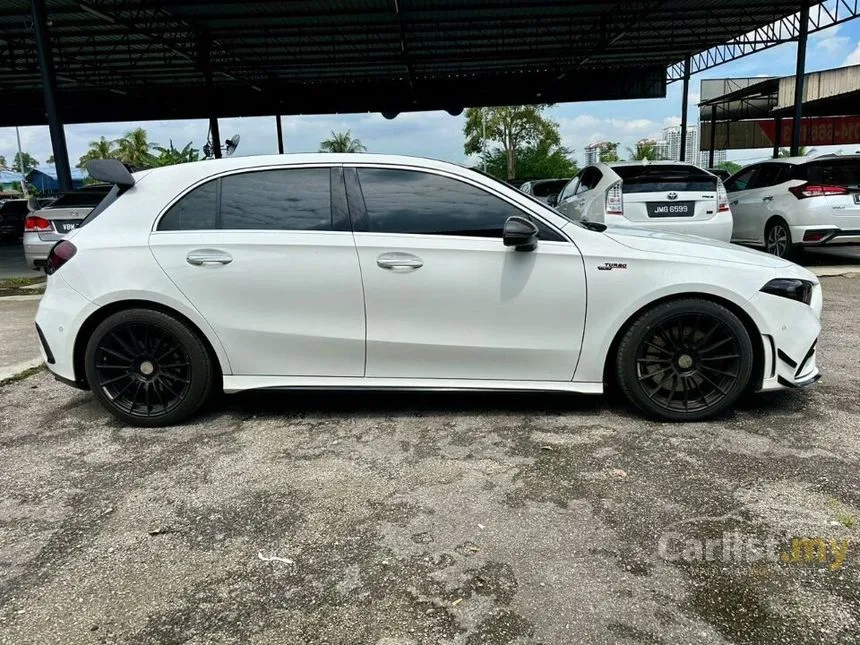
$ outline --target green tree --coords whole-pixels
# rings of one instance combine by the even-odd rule
[[[648,143],[640,142],[636,144],[635,148],[627,148],[630,160],[647,160],[651,161],[656,160],[661,160],[662,156],[658,151],[656,147],[653,143]],[[606,159],[602,154],[601,159],[604,160]]]
[[[466,121],[464,128],[465,141],[464,151],[467,155],[478,154],[493,154],[495,150],[503,151],[506,161],[506,177],[509,181],[518,177],[518,152],[531,146],[544,145],[549,149],[554,146],[560,146],[561,140],[557,123],[545,117],[543,113],[548,106],[544,105],[532,106],[507,106],[487,108],[470,108],[465,111]]]
[[[11,170],[25,174],[39,166],[39,162],[27,152],[17,152],[15,155]]]
[[[608,143],[600,155],[600,162],[615,162],[620,161],[617,151],[620,142],[608,142]]]
[[[355,153],[366,152],[367,149],[360,139],[352,137],[350,130],[345,132],[337,133],[331,131],[331,137],[320,142],[319,152],[342,153]]]
[[[1,155],[0,156],[0,168],[7,168],[7,164],[5,156]]]
[[[87,152],[79,158],[79,161],[76,167],[81,168],[85,168],[88,161],[95,159],[107,159],[115,157],[115,149],[114,142],[107,140],[103,135],[100,139],[89,142],[89,148]]]
[[[130,131],[123,137],[114,141],[117,147],[115,156],[122,161],[129,164],[140,167],[152,166],[154,158],[151,151],[157,144],[152,143],[148,140],[147,131],[139,127]]]
[[[798,150],[798,154],[795,156],[810,156],[816,152],[816,148],[807,148],[804,146],[800,146]],[[790,157],[796,155],[791,155],[790,148],[780,148],[779,153],[779,157]]]
[[[516,153],[518,178],[530,180],[534,179],[565,178],[574,176],[578,171],[577,163],[571,158],[572,151],[560,145],[548,145],[544,141],[534,145],[520,148]],[[504,150],[497,149],[484,155],[482,159],[486,161],[486,173],[504,181],[507,177],[507,156]]]
[[[167,148],[156,145],[152,146],[159,154],[154,158],[152,166],[164,166],[196,161],[200,160],[200,151],[192,147],[192,142],[189,141],[181,150],[175,148],[171,139]]]
[[[55,159],[53,154],[49,156],[49,157],[46,161],[47,164],[55,164]]]
[[[726,161],[719,164],[717,164],[716,168],[723,169],[732,174],[738,172],[743,166],[735,162],[730,161]]]

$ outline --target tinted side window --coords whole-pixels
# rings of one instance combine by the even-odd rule
[[[173,205],[162,218],[158,226],[158,230],[172,231],[177,230],[197,230],[216,229],[217,194],[218,181],[214,180],[206,183],[192,190]]]
[[[559,201],[565,200],[575,194],[581,175],[581,173],[575,177],[568,182],[560,194]]]
[[[731,192],[744,190],[751,188],[750,181],[757,170],[759,166],[753,166],[740,172],[732,177],[725,185],[727,192]]]
[[[429,234],[492,237],[501,237],[505,220],[512,215],[524,215],[519,209],[477,187],[452,179],[418,171],[386,169],[357,169],[369,219],[369,227],[371,232]]]
[[[786,181],[790,173],[790,169],[789,164],[773,163],[769,163],[760,165],[758,171],[752,181],[748,184],[747,188],[762,188],[772,186]]]
[[[286,230],[331,230],[330,172],[328,168],[308,168],[304,169],[274,170],[244,173],[226,176],[221,179],[220,229]]]
[[[807,177],[809,182],[819,184],[843,186],[855,190],[860,189],[860,160],[853,158],[852,159],[819,161],[807,164]]]

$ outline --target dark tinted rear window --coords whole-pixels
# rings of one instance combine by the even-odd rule
[[[567,184],[568,180],[564,179],[565,180],[545,181],[534,184],[532,193],[536,196],[543,197],[551,195],[558,194],[563,188]]]
[[[15,200],[13,201],[7,201],[0,206],[0,214],[7,215],[19,215],[28,213],[27,200]]]
[[[818,161],[805,165],[806,178],[809,183],[842,186],[860,191],[860,159],[839,160]]]
[[[109,191],[110,187],[105,187],[104,190],[88,190],[79,192],[67,193],[62,195],[50,204],[49,208],[94,207],[99,204]]]
[[[712,191],[716,189],[716,178],[708,173],[698,168],[684,165],[672,166],[668,165],[648,166],[625,166],[613,167],[613,171],[623,179],[622,193],[639,193],[681,191]]]

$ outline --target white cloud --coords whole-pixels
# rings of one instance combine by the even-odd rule
[[[858,42],[857,46],[854,51],[849,54],[843,62],[841,66],[847,66],[856,65],[860,64],[860,42]]]
[[[668,116],[663,119],[663,128],[671,127],[680,125],[681,121],[681,116]]]

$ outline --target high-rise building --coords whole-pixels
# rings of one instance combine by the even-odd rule
[[[613,143],[605,141],[588,144],[585,148],[585,160],[586,166],[600,162],[607,153],[612,152],[616,152],[617,145]]]
[[[686,142],[685,157],[684,161],[696,164],[699,162],[700,152],[698,130],[698,126],[688,126],[686,133]],[[667,158],[671,160],[679,160],[680,155],[681,130],[680,126],[674,126],[663,129],[663,140],[667,142],[668,152]]]
[[[714,159],[713,166],[716,166],[727,161],[727,155],[726,150],[714,150]],[[700,166],[705,168],[710,167],[709,162],[709,150],[701,150],[700,155]]]

